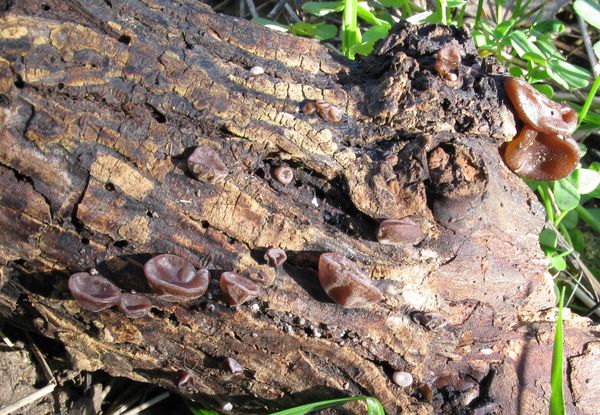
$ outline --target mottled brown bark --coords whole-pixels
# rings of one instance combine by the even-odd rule
[[[213,14],[208,7],[191,0],[23,1],[8,6],[0,19],[0,211],[1,316],[63,343],[76,370],[105,370],[111,374],[154,383],[215,405],[232,401],[236,413],[262,413],[317,399],[354,394],[377,395],[389,413],[543,413],[548,400],[554,297],[536,237],[544,222],[544,213],[524,184],[503,166],[497,148],[515,134],[515,122],[499,88],[507,72],[492,61],[480,61],[467,33],[442,27],[398,25],[372,57],[355,63],[336,57],[314,41],[277,33],[234,18]],[[223,269],[245,273],[264,285],[264,294],[254,301],[236,308],[227,307],[216,292],[187,304],[165,303],[153,297],[154,311],[146,318],[130,320],[114,309],[94,314],[81,309],[66,290],[67,275],[93,267],[124,289],[149,292],[142,270],[143,263],[155,253],[175,253],[211,270],[214,281]],[[351,258],[367,272],[384,294],[384,301],[368,309],[345,310],[330,302],[317,282],[316,263],[321,252],[339,252]],[[596,383],[586,381],[586,368],[594,365],[597,344],[586,320],[568,319],[569,376],[567,400],[572,413],[587,413],[599,403],[589,400]],[[374,237],[379,219],[418,215],[428,237],[417,247],[379,245]],[[186,168],[186,158],[197,144],[214,147],[229,169],[227,178],[211,185],[195,180]],[[443,80],[433,69],[438,49],[452,41],[462,53],[458,85]],[[342,122],[334,123],[300,112],[304,102],[320,98],[345,110]],[[282,269],[275,271],[261,258],[265,248],[282,247],[289,257]],[[285,187],[271,176],[273,168],[285,164],[294,168],[295,180]],[[396,369],[412,373],[416,382],[406,389],[394,385],[390,377]],[[193,374],[192,388],[177,391],[178,374],[187,367]],[[224,361],[234,357],[245,369],[232,375]],[[250,76],[252,66],[263,66],[265,74]],[[359,404],[344,411],[360,414]]]

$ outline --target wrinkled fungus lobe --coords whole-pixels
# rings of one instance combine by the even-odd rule
[[[393,245],[404,244],[409,244],[416,245],[426,237],[418,221],[411,217],[406,217],[398,219],[388,219],[381,222],[377,231],[377,238],[380,243]]]
[[[282,184],[287,185],[293,180],[294,174],[293,170],[290,167],[286,166],[279,166],[275,168],[273,173],[276,180]]]
[[[124,313],[127,317],[132,318],[139,318],[144,316],[149,313],[151,307],[151,303],[148,298],[143,295],[139,294],[127,293],[122,293],[118,306],[120,311]]]
[[[201,296],[207,291],[210,275],[208,271],[204,269],[196,270],[190,262],[178,256],[170,254],[161,254],[150,259],[144,266],[144,270],[148,283],[155,293],[161,296],[164,300],[173,302],[189,300],[197,298]]]
[[[188,158],[187,162],[189,170],[198,180],[209,183],[214,183],[224,178],[228,175],[228,170],[217,152],[209,146],[198,146]]]
[[[338,107],[334,105],[330,104],[325,101],[321,100],[311,101],[307,103],[303,106],[302,111],[304,114],[309,115],[316,113],[324,120],[330,122],[337,123],[341,121],[343,117],[343,111]]]
[[[287,259],[286,252],[279,248],[269,248],[265,253],[264,257],[267,261],[270,266],[275,268],[281,266]]]
[[[514,172],[523,177],[538,180],[557,180],[567,176],[574,170],[578,163],[579,157],[579,148],[576,142],[569,137],[562,138],[554,134],[540,133],[525,125],[517,137],[507,144],[503,156],[505,164]]]
[[[438,51],[437,60],[434,66],[435,71],[444,79],[448,81],[454,82],[458,80],[458,76],[455,72],[458,68],[461,59],[459,50],[455,45],[447,44]]]
[[[526,124],[535,130],[542,133],[560,135],[569,135],[573,133],[577,126],[577,113],[570,107],[563,103],[558,103],[553,101],[533,88],[529,83],[522,79],[514,78],[507,78],[504,83],[504,89],[512,104],[519,118]]]
[[[381,300],[382,296],[379,290],[366,277],[354,263],[342,255],[335,253],[325,253],[320,256],[318,266],[318,274],[321,285],[329,297],[335,302],[343,307],[350,308],[366,307]]]
[[[261,290],[259,285],[247,278],[233,272],[222,272],[220,279],[220,286],[225,302],[231,306],[236,306],[241,304],[260,295]]]
[[[68,287],[74,297],[82,307],[91,311],[96,312],[109,308],[114,305],[118,304],[121,296],[121,290],[115,285],[107,279],[99,275],[91,275],[85,271],[71,275],[68,281]]]

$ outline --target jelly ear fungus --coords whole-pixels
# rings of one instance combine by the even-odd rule
[[[321,285],[329,297],[335,302],[345,308],[355,308],[366,307],[378,302],[382,299],[381,293],[352,261],[337,253],[325,253],[320,255],[318,266],[318,274]]]
[[[121,290],[115,285],[107,279],[99,275],[92,275],[86,272],[82,272],[71,275],[68,281],[68,287],[74,297],[82,307],[91,311],[96,312],[109,308],[119,303],[121,296]]]
[[[514,172],[523,177],[538,180],[557,180],[568,176],[577,166],[579,159],[579,148],[576,142],[570,137],[562,138],[554,134],[540,133],[525,125],[517,137],[506,145],[503,158],[507,166]]]
[[[524,126],[515,139],[506,145],[502,156],[505,163],[512,171],[523,177],[538,180],[559,180],[569,175],[576,168],[579,161],[579,148],[577,144],[569,135],[577,128],[577,113],[566,104],[554,102],[533,88],[524,80],[513,78],[507,78],[504,83],[505,92],[510,100],[519,119],[523,122]]]
[[[438,51],[436,63],[434,65],[435,71],[445,80],[453,84],[457,83],[459,79],[458,68],[461,61],[460,50],[454,45],[450,44],[446,44]]]
[[[380,223],[377,232],[377,241],[384,244],[395,245],[408,244],[415,245],[419,243],[424,239],[426,235],[421,226],[420,221],[416,218],[411,216],[398,219],[386,219]]]
[[[228,175],[228,169],[216,151],[210,147],[202,145],[204,146],[198,146],[188,158],[187,161],[188,168],[190,171],[198,180],[209,183],[214,183],[224,178]]]
[[[120,311],[124,313],[127,317],[132,318],[140,318],[148,314],[151,308],[151,303],[148,298],[143,295],[139,294],[129,293],[122,293],[118,306]]]
[[[225,301],[229,306],[237,306],[258,296],[261,294],[261,289],[259,285],[247,278],[233,272],[222,272],[220,279],[220,288]]]
[[[175,255],[169,254],[160,254],[147,261],[144,266],[144,270],[148,283],[155,293],[161,296],[163,300],[175,302],[191,300],[202,296],[207,290],[210,278],[209,272],[204,269],[196,270],[192,264],[185,259]]]
[[[572,108],[565,104],[553,101],[532,87],[524,80],[516,78],[507,78],[504,83],[504,89],[512,104],[520,120],[533,129],[541,133],[559,135],[565,136],[570,135],[576,130],[578,118],[577,114]]]
[[[277,248],[270,248],[266,250],[264,257],[270,267],[276,268],[281,266],[287,260],[287,256],[284,250]]]

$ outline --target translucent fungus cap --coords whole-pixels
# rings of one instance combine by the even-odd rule
[[[324,253],[319,257],[318,272],[319,278],[321,285],[326,293],[333,301],[342,306],[348,308],[354,308],[365,307],[380,301],[382,297],[381,293],[352,261],[341,255],[336,253]]]
[[[404,244],[410,244],[415,245],[422,241],[426,236],[422,228],[419,220],[413,217],[405,217],[398,219],[388,219],[381,222],[377,231],[377,238],[380,243],[393,245]]]
[[[265,253],[264,257],[267,261],[270,266],[275,268],[281,266],[287,260],[287,256],[284,250],[277,248],[269,248]]]
[[[526,125],[539,132],[547,134],[562,135],[570,135],[576,130],[578,118],[577,114],[572,108],[565,104],[553,101],[533,88],[529,83],[522,79],[514,78],[507,78],[504,83],[504,90],[513,105],[518,116]]]
[[[198,146],[188,158],[187,163],[190,171],[198,180],[210,183],[216,182],[224,178],[228,175],[228,171],[227,167],[222,160],[217,152],[212,148],[208,146]]]
[[[121,290],[115,285],[107,279],[99,275],[91,275],[85,271],[71,275],[68,281],[68,287],[74,297],[82,307],[91,311],[96,312],[109,308],[119,302],[121,295]]]
[[[145,296],[140,294],[128,293],[122,293],[118,306],[120,311],[124,313],[127,317],[132,318],[139,318],[145,316],[150,310],[152,305],[149,299]]]
[[[558,180],[567,176],[576,168],[579,160],[579,148],[576,142],[568,136],[564,138],[554,134],[540,133],[525,125],[517,137],[506,145],[503,157],[505,164],[514,172],[523,177],[538,180]]]
[[[208,271],[204,269],[196,270],[192,264],[184,258],[170,254],[161,254],[150,259],[144,266],[144,270],[148,283],[155,293],[159,295],[164,299],[168,301],[184,301],[194,299],[200,297],[207,291],[210,275]]]
[[[256,297],[261,294],[261,289],[259,285],[247,278],[233,272],[222,272],[220,279],[220,288],[226,303],[232,306],[240,305],[247,301]]]

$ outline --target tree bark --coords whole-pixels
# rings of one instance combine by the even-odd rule
[[[498,146],[515,136],[515,120],[501,90],[507,71],[491,59],[481,61],[467,32],[444,27],[397,24],[371,57],[353,63],[334,55],[315,41],[278,33],[236,18],[214,14],[207,6],[191,0],[32,1],[4,2],[0,25],[0,256],[0,316],[63,343],[74,369],[106,372],[156,384],[218,408],[224,402],[233,402],[235,414],[263,413],[314,400],[356,394],[376,395],[389,413],[543,413],[547,411],[555,309],[553,289],[537,239],[545,214],[527,187],[502,164]],[[132,321],[113,308],[96,314],[83,310],[70,296],[65,282],[71,273],[94,268],[125,290],[150,293],[141,266],[156,253],[175,253],[211,270],[214,283],[223,270],[239,271],[260,282],[265,291],[258,299],[235,308],[225,306],[213,284],[207,296],[185,304],[167,303],[150,294],[154,306],[150,316]],[[599,346],[588,320],[567,316],[566,351],[569,360],[566,399],[570,413],[598,413],[596,359]],[[364,269],[382,292],[385,300],[368,309],[344,309],[331,302],[320,287],[316,272],[317,258],[323,252],[340,252]],[[419,216],[428,235],[418,247],[379,245],[374,235],[379,220]],[[186,158],[198,144],[216,149],[230,171],[225,180],[212,185],[195,180],[186,168]],[[437,50],[450,41],[461,50],[459,86],[447,83],[433,69]],[[344,110],[343,121],[335,124],[300,111],[305,101],[322,99]],[[279,271],[268,267],[261,255],[272,245],[285,249],[289,260]],[[294,168],[294,181],[286,187],[272,178],[272,168],[284,164]],[[406,389],[392,384],[393,371],[409,371],[416,381]],[[194,375],[190,388],[177,389],[177,379],[184,369]],[[230,356],[245,368],[233,375],[224,364]],[[358,403],[337,413],[362,413]],[[252,77],[249,68],[262,66],[266,73]]]

